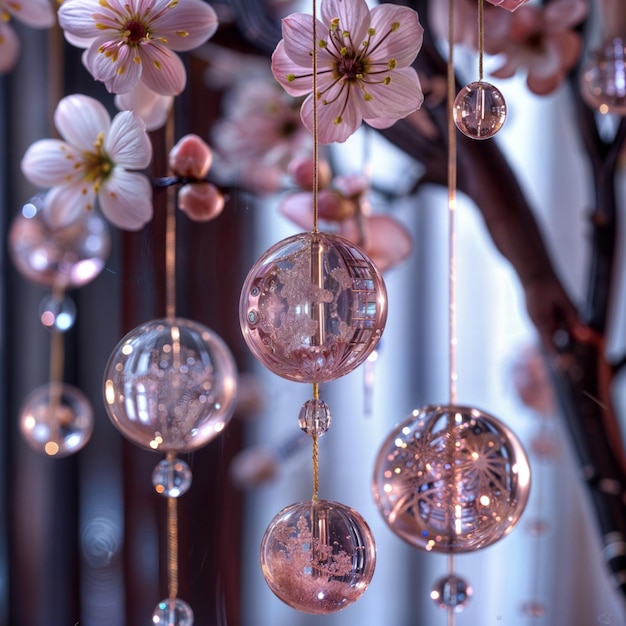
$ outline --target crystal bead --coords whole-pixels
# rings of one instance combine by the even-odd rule
[[[496,87],[487,82],[477,81],[462,88],[455,98],[453,109],[453,118],[456,126],[462,133],[471,138],[481,140],[493,137],[502,127],[506,118],[506,103],[502,94]]]
[[[443,577],[436,581],[430,595],[433,600],[438,607],[443,610],[451,609],[455,612],[460,612],[465,608],[472,595],[472,589],[463,578],[453,574]]]
[[[61,332],[65,332],[74,326],[76,316],[76,307],[72,298],[66,295],[64,295],[60,298],[52,294],[47,294],[42,300],[40,304],[39,311],[41,323],[46,327]]]
[[[161,600],[154,611],[152,619],[153,626],[193,626],[194,620],[193,612],[190,606],[184,601],[178,598]]]
[[[88,442],[93,430],[94,422],[92,409],[88,400],[80,390],[63,383],[49,383],[36,388],[26,399],[21,410],[19,423],[23,437],[32,448],[51,457],[66,457],[78,451]]]
[[[159,462],[152,473],[152,482],[156,492],[166,497],[176,498],[187,492],[192,482],[192,474],[191,470],[186,462],[177,458],[172,459],[165,459]]]
[[[626,40],[617,37],[606,42],[601,49],[592,54],[590,63],[584,69],[581,74],[580,81],[581,94],[588,105],[603,114],[612,113],[622,116],[626,114]]]
[[[326,433],[330,426],[331,422],[331,414],[330,409],[324,401],[317,399],[310,399],[305,402],[300,411],[298,420],[300,428],[307,434],[312,437],[319,437]]]

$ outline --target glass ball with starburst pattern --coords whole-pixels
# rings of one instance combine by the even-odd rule
[[[447,406],[429,406],[413,412],[410,417],[393,430],[382,444],[376,459],[372,489],[376,504],[386,523],[394,533],[414,546],[423,550],[449,553],[468,552],[489,546],[509,533],[517,523],[527,503],[530,489],[530,471],[527,456],[520,442],[510,429],[496,418],[476,408],[451,405]]]

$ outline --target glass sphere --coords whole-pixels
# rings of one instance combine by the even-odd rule
[[[452,609],[455,612],[461,612],[466,606],[473,593],[472,589],[463,578],[453,574],[450,574],[436,581],[431,592],[431,597],[437,606],[443,610],[448,610]]]
[[[502,127],[505,121],[507,110],[506,103],[502,94],[496,87],[489,83],[482,81],[475,81],[462,88],[455,98],[453,109],[453,118],[456,126],[462,133],[471,138],[481,140],[493,137]]]
[[[320,437],[327,432],[331,423],[331,414],[330,409],[324,401],[320,400],[310,399],[304,403],[299,414],[299,425],[303,432],[313,437]]]
[[[581,94],[586,103],[603,114],[613,113],[621,116],[626,115],[626,41],[618,37],[606,42],[602,48],[591,55],[590,63],[583,70],[580,77]]]
[[[191,485],[192,481],[192,474],[191,470],[186,462],[177,458],[172,459],[165,459],[159,462],[152,473],[152,481],[155,488],[156,492],[166,497],[171,497],[176,498],[187,492]]]
[[[153,613],[152,622],[155,626],[193,626],[194,620],[194,616],[191,607],[184,601],[178,598],[164,599],[158,604]]]
[[[43,211],[44,194],[38,194],[25,204],[13,220],[8,233],[8,248],[15,268],[27,279],[37,284],[49,287],[75,288],[85,285],[94,279],[103,269],[110,250],[110,236],[108,226],[102,217],[95,212],[86,213],[78,219],[67,225],[55,226],[48,222]]]
[[[272,520],[262,540],[261,551],[262,572],[268,585],[275,595],[294,609],[311,614],[327,614],[343,609],[356,601],[366,590],[373,576],[376,556],[374,538],[364,519],[355,511],[344,505],[329,501],[299,502],[285,508]]]
[[[72,298],[66,295],[59,297],[53,294],[49,294],[44,297],[40,303],[39,312],[41,322],[45,327],[56,330],[58,332],[65,332],[74,326],[76,315],[76,307]]]
[[[67,384],[56,382],[52,382],[39,387],[29,394],[22,407],[19,422],[22,435],[29,445],[37,451],[52,457],[66,457],[78,451],[88,442],[93,430],[94,424],[93,412],[90,403],[81,391]]]
[[[530,471],[527,457],[519,441],[507,427],[495,418],[475,408],[456,406],[429,406],[416,411],[390,434],[381,446],[375,465],[373,491],[375,502],[384,519],[394,533],[419,549],[449,553],[471,551],[491,545],[510,532],[520,518],[528,499],[530,488]]]
[[[232,355],[223,340],[208,328],[194,321],[182,318],[152,320],[139,326],[127,334],[114,349],[105,368],[104,385],[105,408],[113,424],[126,438],[147,449],[179,452],[192,451],[208,443],[222,431],[230,419],[235,407],[237,384],[237,371]]]
[[[290,380],[311,383],[334,380],[357,368],[375,348],[383,332],[387,315],[387,296],[382,276],[364,251],[344,238],[326,233],[301,233],[277,243],[264,254],[251,269],[243,286],[240,303],[240,324],[246,343],[256,358],[273,373]]]

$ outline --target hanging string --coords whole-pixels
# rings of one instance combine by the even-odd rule
[[[449,310],[449,399],[450,405],[456,404],[457,389],[456,350],[457,339],[456,334],[456,273],[455,269],[456,257],[455,225],[457,174],[457,159],[456,128],[453,117],[453,110],[456,93],[456,86],[454,64],[454,0],[449,0],[448,49],[447,78],[448,154],[448,209],[449,229],[448,233],[449,247],[449,278],[448,282]],[[447,612],[447,626],[454,626],[455,622],[454,607],[449,606]],[[448,557],[448,575],[453,575],[455,566],[454,554],[450,553]]]
[[[313,144],[313,232],[318,233],[318,219],[319,209],[318,205],[319,185],[319,150],[318,127],[318,91],[317,87],[318,83],[317,68],[317,14],[316,1],[313,0],[312,5],[313,36],[312,65],[312,108]]]
[[[457,380],[456,361],[456,295],[455,290],[456,276],[455,265],[456,259],[455,224],[457,173],[457,161],[456,128],[453,117],[453,110],[456,93],[456,86],[454,66],[454,0],[449,0],[449,27],[448,38],[449,42],[447,74],[448,142],[448,206],[449,228],[448,236],[449,244],[449,278],[448,282],[449,296],[449,392],[450,404],[454,404],[456,400],[456,384]]]
[[[169,321],[173,320],[176,314],[176,213],[177,191],[174,186],[169,186],[166,191],[167,195],[166,203],[165,246],[165,264],[166,316]],[[169,114],[165,129],[165,142],[167,153],[171,149],[174,144],[174,122],[173,115]]]
[[[312,501],[315,502],[318,500],[319,484],[319,444],[318,437],[315,433],[312,438],[312,454],[313,476],[313,490]],[[315,401],[319,400],[319,386],[317,382],[313,382],[313,395]]]
[[[57,442],[59,438],[59,410],[61,403],[63,374],[64,370],[65,350],[64,334],[53,326],[51,329],[50,346],[49,375],[49,390],[48,411],[50,418],[50,426],[52,431],[47,442],[44,447],[45,452],[52,457],[59,452],[59,446]],[[65,288],[56,286],[52,289],[52,297],[55,302],[62,303],[65,295]]]
[[[179,580],[178,555],[178,515],[177,498],[173,497],[167,497],[167,549],[168,594],[169,600],[175,600],[178,594]],[[168,452],[166,458],[170,463],[174,463],[176,457],[173,452]]]
[[[479,67],[479,81],[482,82],[483,80],[483,70],[484,48],[484,0],[478,0],[478,45]]]

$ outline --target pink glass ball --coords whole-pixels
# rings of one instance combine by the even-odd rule
[[[626,39],[617,37],[605,42],[601,49],[594,52],[589,63],[581,73],[580,82],[581,95],[588,105],[603,114],[612,113],[622,116],[626,114]]]
[[[417,548],[447,553],[468,552],[489,546],[509,533],[517,523],[527,503],[530,489],[530,470],[526,454],[515,435],[497,419],[475,408],[456,406],[429,406],[413,412],[410,418],[393,430],[381,446],[375,465],[373,484],[374,499],[381,514],[393,532]]]
[[[461,89],[455,99],[453,107],[453,118],[456,126],[462,133],[471,138],[481,140],[493,137],[502,127],[506,119],[507,107],[502,93],[492,84],[482,81],[477,81],[469,84]]]
[[[19,422],[21,432],[25,440],[33,449],[50,457],[65,457],[80,451],[89,440],[93,431],[94,424],[93,411],[88,400],[80,390],[68,384],[53,382],[37,387],[25,400],[21,410]]]
[[[343,609],[356,601],[366,590],[374,574],[376,554],[374,538],[366,522],[357,512],[346,506],[335,502],[319,500],[293,504],[285,508],[272,520],[263,538],[261,548],[261,566],[266,582],[275,595],[294,609],[311,614],[328,614]]]
[[[451,610],[455,612],[461,612],[466,606],[473,594],[473,590],[468,584],[465,579],[454,574],[450,574],[437,580],[434,584],[431,594],[431,598],[441,610]]]
[[[87,213],[66,226],[52,226],[47,220],[43,212],[44,195],[39,194],[24,205],[12,222],[8,236],[8,246],[11,258],[16,269],[27,279],[37,284],[49,287],[76,288],[85,285],[97,277],[104,267],[110,248],[110,236],[107,224],[96,212]]]
[[[114,426],[128,439],[142,447],[153,450],[181,452],[190,451],[202,447],[222,432],[232,415],[235,406],[237,386],[237,371],[232,355],[223,340],[210,329],[194,321],[182,318],[152,320],[141,325],[125,336],[112,352],[105,369],[104,382],[105,407]]]
[[[387,316],[387,294],[381,274],[363,250],[342,237],[324,233],[302,233],[281,241],[268,250],[250,270],[243,287],[240,302],[240,323],[244,338],[253,355],[272,372],[289,380],[308,383],[334,380],[350,372],[360,365],[375,348],[383,332]]]

